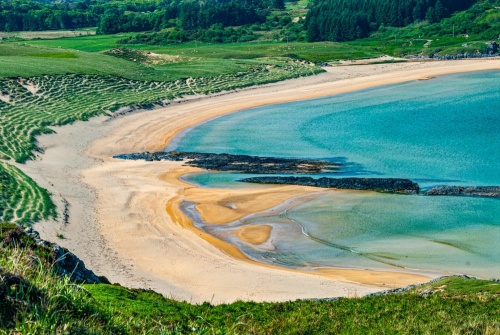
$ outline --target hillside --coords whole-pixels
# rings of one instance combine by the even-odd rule
[[[496,282],[459,277],[448,277],[420,286],[370,296],[325,300],[308,300],[280,303],[237,302],[232,304],[212,305],[208,303],[194,305],[165,298],[153,291],[128,289],[118,285],[100,284],[78,284],[93,274],[77,278],[64,275],[64,268],[57,253],[58,247],[41,240],[35,241],[36,234],[30,231],[29,235],[10,224],[1,224],[0,229],[0,274],[0,333],[23,334],[215,334],[350,334],[356,333],[371,334],[416,334],[500,334],[500,284]],[[64,266],[69,269],[73,266],[66,256]]]
[[[359,39],[368,36],[370,32],[376,30],[381,26],[402,27],[417,22],[426,20],[430,23],[435,23],[458,11],[467,9],[475,2],[471,0],[452,1],[448,0],[433,0],[429,1],[415,0],[398,1],[394,0],[382,0],[362,1],[358,0],[338,1],[319,1],[314,1],[306,21],[309,41],[327,40],[334,41],[343,41]]]

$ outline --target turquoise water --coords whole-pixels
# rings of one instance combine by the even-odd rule
[[[253,155],[327,159],[345,162],[344,174],[335,176],[399,177],[412,179],[425,188],[437,185],[500,185],[500,71],[492,71],[443,76],[427,81],[414,81],[319,99],[262,107],[214,119],[184,133],[177,141],[179,151],[221,152]],[[464,273],[485,277],[500,277],[500,199],[449,197],[402,196],[363,192],[350,192],[343,194],[328,192],[324,195],[291,208],[280,215],[271,214],[253,217],[229,227],[212,227],[206,224],[205,229],[232,242],[253,258],[290,267],[307,267],[328,266],[382,268],[404,267],[426,270]],[[259,246],[248,245],[238,240],[234,232],[241,224],[264,224],[273,225],[272,241]],[[204,173],[185,177],[188,181],[207,187],[242,187],[236,181],[243,175],[231,173]]]

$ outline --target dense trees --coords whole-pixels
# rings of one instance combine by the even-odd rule
[[[95,15],[86,7],[86,3],[74,4],[70,5],[66,4],[54,5],[48,5],[36,2],[12,1],[0,1],[0,30],[9,31],[33,31],[42,30],[71,29],[94,26],[98,23]]]
[[[25,0],[10,1],[6,0],[0,0],[0,31],[31,31],[61,29],[71,29],[98,26],[98,33],[115,33],[120,32],[158,30],[170,27],[178,27],[186,31],[201,29],[207,29],[212,26],[219,24],[224,27],[231,26],[237,26],[265,21],[265,16],[271,8],[284,8],[284,0],[208,0],[204,1],[192,0],[137,0],[121,1],[87,0],[71,3],[44,3]]]
[[[227,28],[223,28],[221,24],[215,24],[207,29],[201,29],[193,30],[188,34],[185,30],[178,28],[169,29],[156,32],[146,32],[127,37],[117,42],[120,44],[153,44],[158,45],[184,42],[189,41],[195,41],[207,43],[223,43],[246,42],[256,39],[257,37],[250,28],[241,27],[236,29],[231,27]]]
[[[468,8],[473,4],[476,0],[314,0],[306,20],[308,40],[313,41],[327,40],[334,41],[341,41],[352,40],[366,36],[381,25],[397,27],[401,27],[417,21],[427,20],[431,23],[437,22],[443,18],[448,17],[451,13]]]
[[[257,38],[256,31],[271,32],[266,35],[275,40],[304,40],[315,41],[346,41],[365,37],[382,26],[402,27],[414,22],[427,21],[431,24],[439,22],[457,11],[471,7],[467,14],[474,16],[471,10],[485,11],[484,6],[497,6],[495,0],[478,1],[474,0],[311,0],[310,10],[305,21],[297,17],[292,18],[286,11],[275,11],[285,7],[285,0],[87,0],[67,0],[63,1],[47,0],[32,1],[28,0],[0,0],[0,31],[30,31],[97,27],[97,34],[104,34],[126,32],[146,32],[139,36],[127,38],[123,42],[149,41],[156,44],[180,42],[187,40],[211,42],[227,42],[251,40]],[[488,21],[475,22],[464,14],[460,19],[454,19],[453,25],[457,32],[468,33],[488,32],[488,36],[495,34]]]

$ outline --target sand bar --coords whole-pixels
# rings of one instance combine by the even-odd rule
[[[268,240],[272,230],[272,227],[268,225],[255,225],[251,226],[246,226],[239,229],[237,234],[240,239],[248,243],[256,245],[262,244]]]
[[[316,274],[310,274],[257,265],[238,254],[238,250],[190,227],[190,222],[179,210],[180,203],[188,196],[210,198],[177,179],[181,174],[194,171],[178,162],[152,162],[116,160],[110,157],[120,153],[161,150],[168,144],[171,138],[186,128],[216,116],[258,106],[319,97],[386,84],[427,78],[449,73],[500,69],[500,59],[402,63],[336,67],[328,68],[326,73],[314,77],[297,79],[253,89],[247,89],[229,94],[195,100],[149,111],[139,111],[109,121],[99,118],[56,129],[57,134],[40,136],[39,141],[47,152],[38,159],[20,167],[53,194],[61,212],[64,207],[63,198],[69,203],[70,223],[43,222],[35,226],[44,238],[60,243],[79,255],[91,269],[115,282],[132,287],[151,288],[176,299],[197,302],[209,301],[219,303],[238,300],[273,301],[340,296],[359,296],[385,288],[399,286],[422,281],[440,274],[412,274],[343,269],[323,269]],[[239,195],[240,206],[223,205],[235,201],[215,190],[218,197],[211,202],[213,206],[224,206],[227,210],[225,220],[244,215],[253,210],[252,200],[257,195]],[[269,194],[274,194],[276,203],[281,201],[279,187],[269,187]],[[200,206],[203,215],[213,216],[215,208],[208,206]],[[56,233],[61,233],[67,238],[58,240]],[[267,200],[266,194],[259,194],[260,200]]]

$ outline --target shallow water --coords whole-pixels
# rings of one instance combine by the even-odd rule
[[[185,132],[177,141],[179,151],[220,152],[269,156],[331,159],[347,163],[341,176],[396,177],[412,179],[425,188],[437,185],[500,185],[500,71],[491,71],[443,76],[427,81],[414,81],[319,99],[262,107],[218,118]],[[476,275],[487,278],[500,276],[500,199],[409,196],[381,194],[369,192],[326,192],[328,194],[289,209],[283,215],[270,215],[251,218],[244,224],[269,224],[274,227],[270,241],[256,247],[240,242],[234,233],[235,227],[203,227],[209,231],[232,242],[253,258],[290,267],[339,266],[343,267],[384,268],[402,267]],[[204,173],[185,177],[191,182],[208,187],[238,187],[242,175],[233,173]]]

